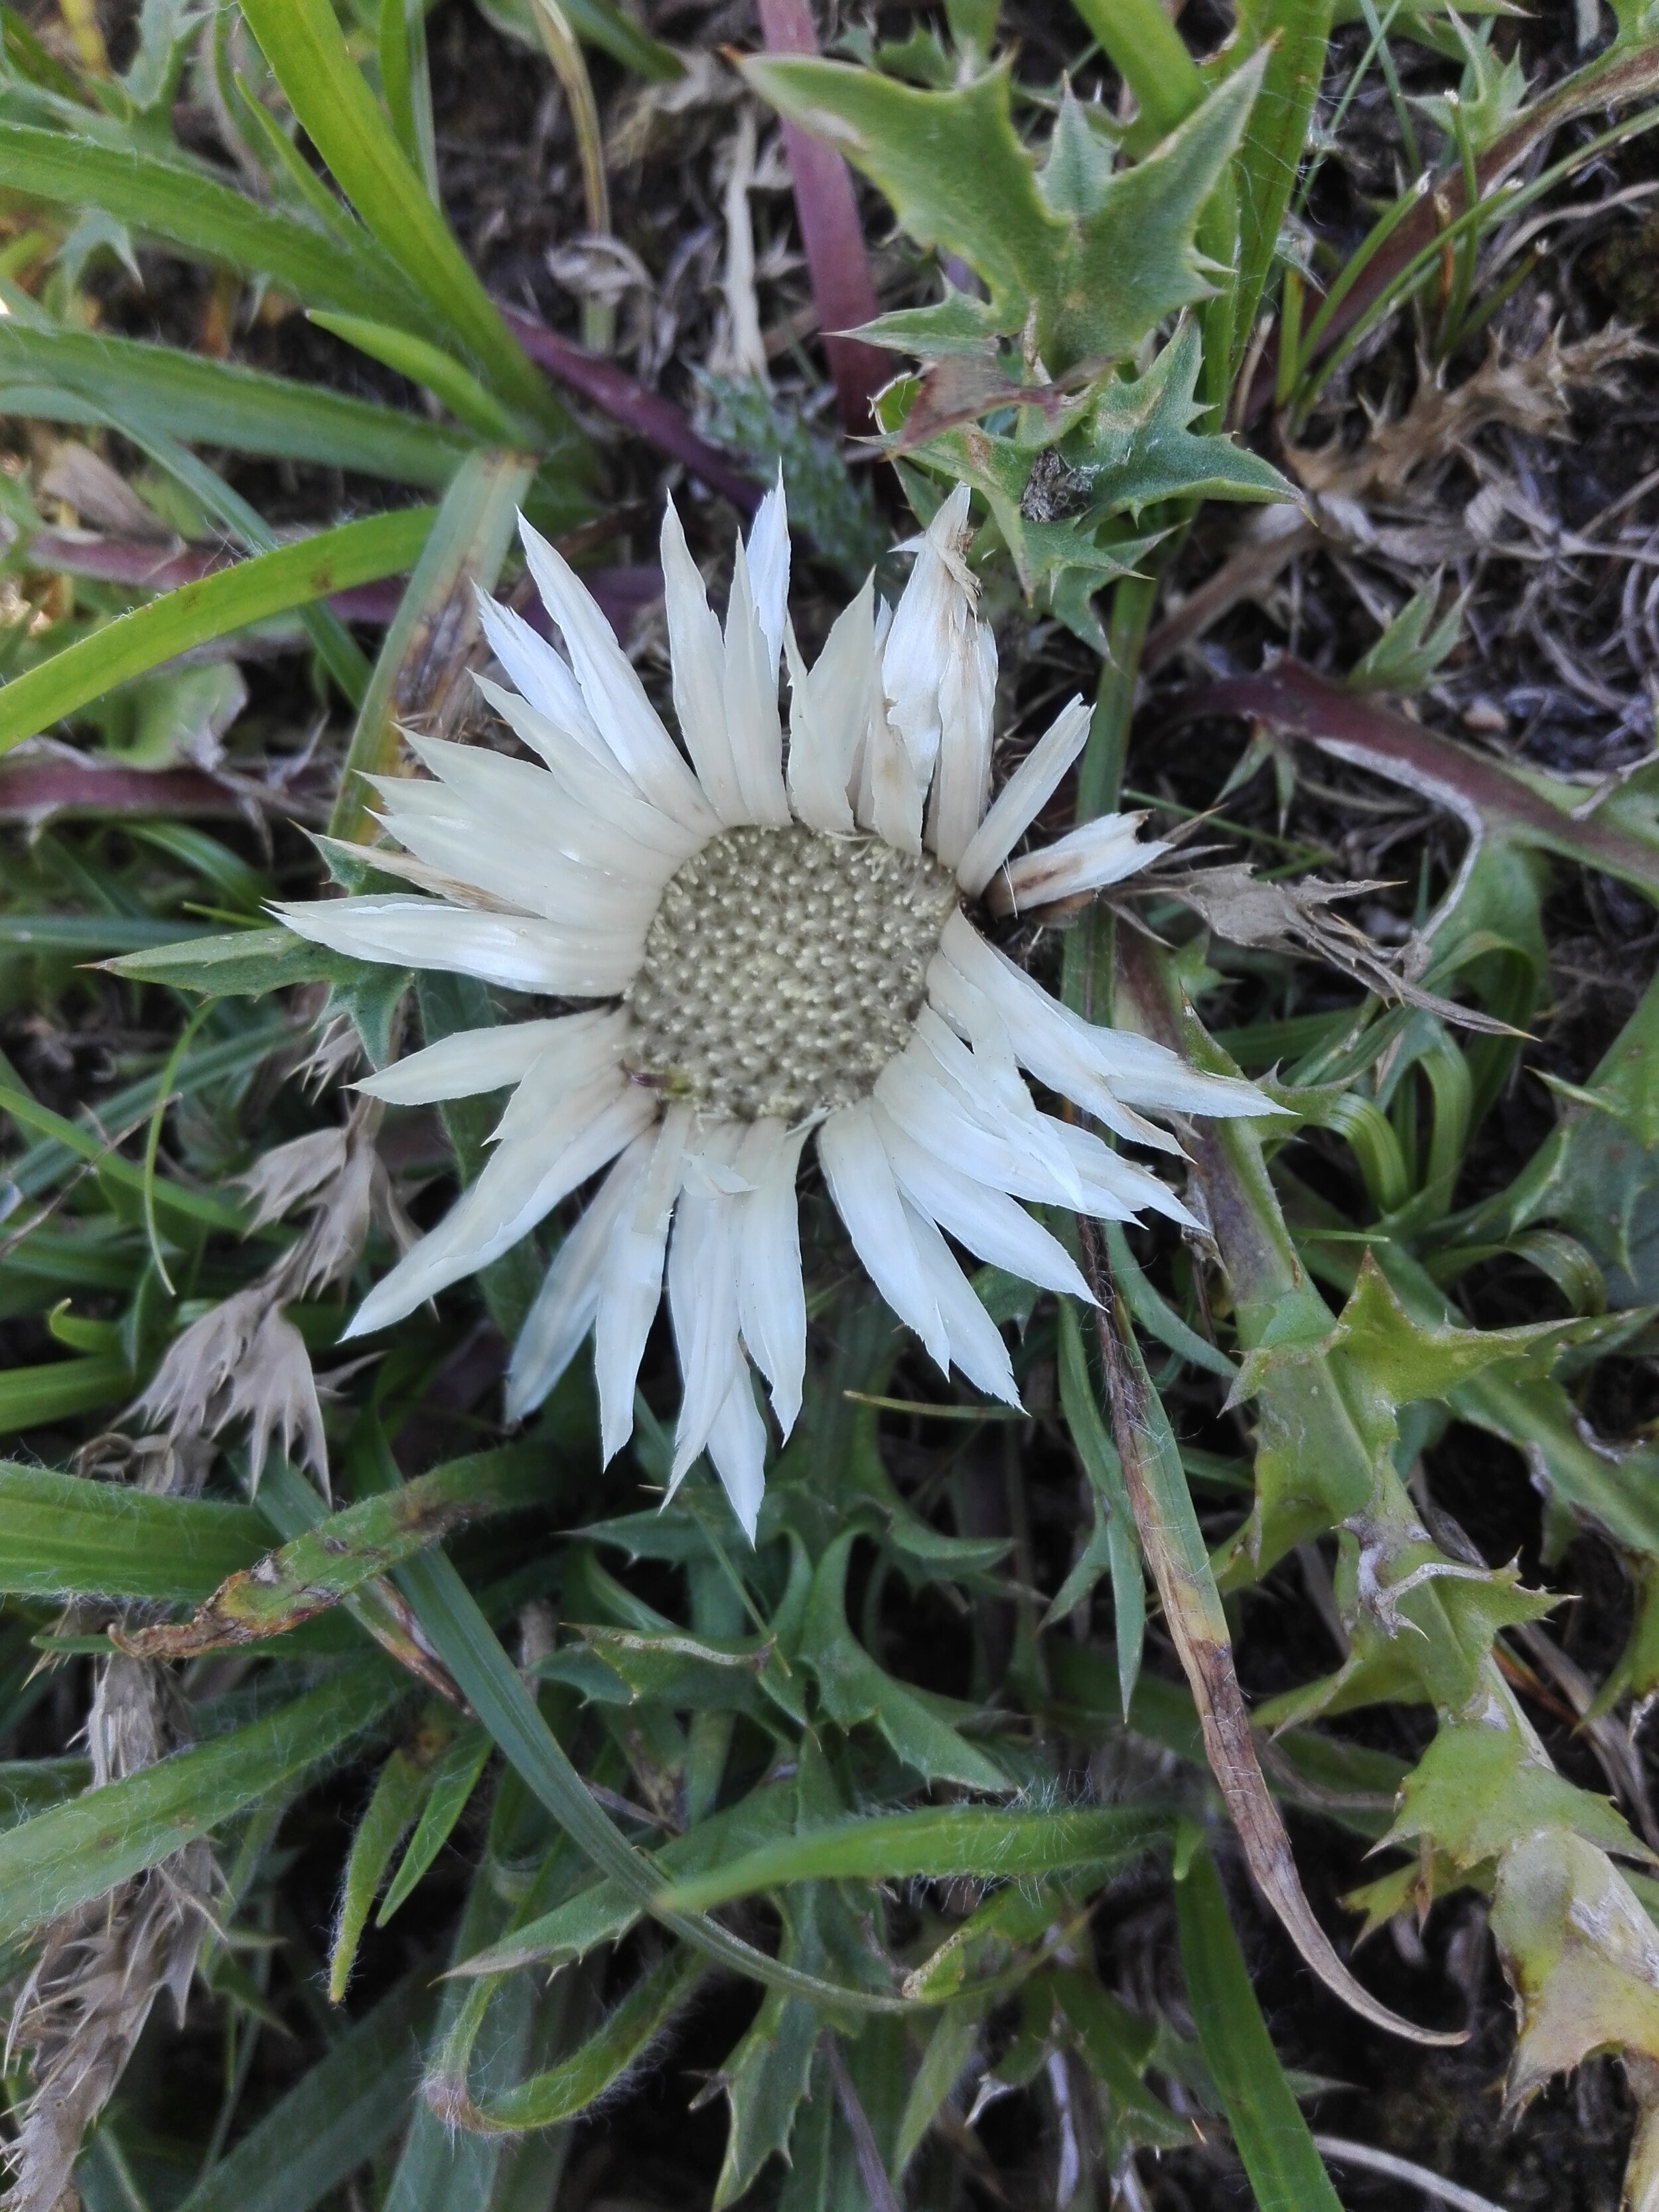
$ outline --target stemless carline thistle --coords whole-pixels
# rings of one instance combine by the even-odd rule
[[[1006,1347],[945,1239],[1039,1286],[1089,1298],[1079,1269],[1028,1204],[1129,1221],[1145,1208],[1191,1220],[1170,1188],[1088,1130],[1038,1109],[1026,1073],[1122,1139],[1179,1152],[1145,1112],[1250,1115],[1275,1110],[1250,1085],[1197,1072],[1158,1044],[1074,1016],[978,933],[967,913],[995,879],[999,903],[1021,911],[1122,879],[1166,848],[1138,837],[1139,817],[1104,816],[1036,853],[1010,858],[1084,745],[1089,711],[1074,697],[990,801],[995,647],[965,561],[968,493],[953,493],[928,526],[896,608],[865,585],[807,668],[787,616],[789,544],[781,484],[738,546],[724,630],[711,611],[672,503],[661,532],[678,745],[590,596],[556,551],[525,525],[526,556],[565,652],[486,599],[483,624],[513,692],[480,678],[480,690],[538,762],[411,736],[427,778],[378,778],[384,823],[404,850],[372,857],[426,895],[351,896],[279,909],[299,934],[362,959],[461,973],[518,992],[605,1003],[441,1039],[358,1086],[387,1103],[422,1105],[513,1087],[487,1166],[441,1221],[369,1292],[347,1334],[374,1332],[504,1252],[580,1187],[606,1171],[560,1247],[511,1356],[506,1401],[513,1419],[540,1404],[592,1330],[606,1459],[629,1437],[636,1376],[665,1281],[684,1385],[671,1477],[676,1484],[705,1448],[750,1534],[761,1504],[766,1431],[750,1375],[757,1367],[786,1436],[801,1408],[807,1330],[795,1182],[808,1137],[855,1251],[879,1292],[935,1359],[1000,1401],[1019,1402]],[[790,685],[787,745],[778,703],[781,662]]]

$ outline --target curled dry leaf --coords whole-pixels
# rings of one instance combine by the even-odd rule
[[[1302,506],[1254,512],[1243,523],[1237,548],[1224,563],[1165,616],[1148,638],[1141,665],[1149,673],[1202,636],[1237,603],[1263,598],[1292,560],[1316,550],[1376,551],[1407,570],[1433,566],[1478,550],[1479,501],[1457,517],[1440,487],[1443,465],[1468,458],[1478,433],[1497,424],[1534,436],[1562,436],[1570,429],[1569,392],[1600,382],[1619,364],[1647,350],[1640,338],[1615,323],[1581,341],[1566,341],[1554,331],[1529,356],[1511,355],[1495,339],[1478,368],[1449,389],[1443,372],[1424,364],[1412,399],[1399,416],[1372,418],[1369,434],[1356,446],[1339,437],[1319,447],[1286,447],[1285,465],[1309,497]]]
[[[281,1312],[282,1287],[265,1279],[210,1310],[176,1339],[134,1407],[167,1425],[172,1437],[216,1436],[234,1419],[246,1417],[253,1425],[250,1480],[257,1486],[272,1436],[280,1436],[286,1450],[300,1441],[306,1462],[325,1486],[327,1479],[326,1448],[316,1387],[303,1340]]]
[[[1386,1000],[1431,1011],[1449,1022],[1487,1033],[1516,1034],[1507,1024],[1421,988],[1405,973],[1401,963],[1381,949],[1361,928],[1328,910],[1335,902],[1386,888],[1375,881],[1277,883],[1261,878],[1245,865],[1237,864],[1158,878],[1158,888],[1171,892],[1198,914],[1215,933],[1242,947],[1312,954]]]
[[[1465,2035],[1423,2029],[1387,2008],[1352,1977],[1316,1917],[1301,1886],[1284,1822],[1263,1777],[1234,1662],[1224,1613],[1168,1419],[1147,1377],[1128,1322],[1103,1266],[1094,1225],[1080,1217],[1079,1229],[1087,1278],[1098,1303],[1097,1320],[1116,1444],[1141,1544],[1198,1711],[1207,1761],[1221,1790],[1255,1881],[1302,1955],[1328,1988],[1363,2017],[1394,2033],[1431,2045],[1459,2045]]]
[[[1480,366],[1455,386],[1448,386],[1443,372],[1422,364],[1414,396],[1402,413],[1393,419],[1373,418],[1368,437],[1356,447],[1346,448],[1340,440],[1318,448],[1287,447],[1286,464],[1306,490],[1323,495],[1365,502],[1401,494],[1420,469],[1465,453],[1479,431],[1498,422],[1528,435],[1561,436],[1567,428],[1570,391],[1606,381],[1613,368],[1649,350],[1639,337],[1614,322],[1583,340],[1566,341],[1554,330],[1530,356],[1512,355],[1495,339]]]

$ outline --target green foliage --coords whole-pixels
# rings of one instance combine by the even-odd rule
[[[9,1940],[42,1926],[174,1853],[194,1837],[207,1835],[245,1808],[289,1787],[381,1720],[404,1694],[401,1678],[379,1660],[356,1659],[265,1717],[68,1802],[52,1808],[0,1834],[0,1938]]]
[[[1510,1030],[1449,1028],[1443,1000],[1395,1003],[1248,947],[1241,963],[1158,893],[1144,914],[1166,959],[1101,908],[1079,917],[1059,951],[1066,1001],[1227,1070],[1196,1019],[1224,994],[1229,1047],[1290,1110],[1259,1126],[1194,1121],[1186,1189],[1203,1230],[1073,1243],[1103,1303],[1047,1299],[994,1269],[978,1279],[1006,1329],[1030,1418],[1006,1418],[929,1373],[848,1277],[810,1189],[805,1247],[815,1323],[803,1417],[769,1471],[752,1547],[704,1469],[665,1500],[670,1451],[649,1364],[629,1450],[599,1462],[584,1358],[528,1434],[506,1442],[478,1382],[536,1297],[559,1218],[357,1364],[339,1332],[408,1225],[379,1186],[341,1273],[274,1310],[327,1382],[328,1500],[278,1454],[245,1504],[240,1450],[126,1410],[186,1334],[293,1261],[312,1198],[252,1230],[235,1180],[275,1145],[343,1138],[342,1114],[418,1216],[477,1176],[500,1099],[363,1116],[293,1077],[336,1014],[375,1064],[526,1007],[459,978],[369,968],[262,926],[267,903],[317,873],[295,813],[331,831],[328,867],[353,888],[368,863],[366,777],[397,772],[402,723],[453,727],[445,678],[473,652],[473,588],[513,589],[514,511],[558,531],[596,518],[594,455],[530,362],[444,216],[421,9],[254,0],[141,10],[135,54],[121,74],[51,52],[12,13],[0,16],[0,401],[23,424],[72,430],[133,501],[123,538],[64,522],[36,460],[0,477],[18,616],[0,634],[0,744],[51,731],[104,763],[221,782],[211,830],[148,813],[63,816],[5,855],[0,991],[28,1079],[1,1064],[0,1312],[25,1355],[0,1375],[0,1701],[9,1729],[112,1664],[171,1683],[190,1740],[95,1790],[85,1762],[9,1759],[0,1769],[0,1940],[25,1975],[67,1913],[118,1925],[146,1876],[210,1838],[221,1875],[202,1972],[227,2023],[215,2119],[175,2173],[122,2103],[82,2169],[89,2205],[297,2212],[347,2196],[389,2212],[512,2212],[560,2202],[573,2122],[693,2039],[728,2119],[714,2203],[787,2212],[947,2201],[964,2117],[999,2094],[1065,2140],[1101,2201],[1140,2152],[1176,2159],[1224,2126],[1258,2203],[1333,2206],[1335,2199],[1251,1988],[1200,1823],[1231,1822],[1264,1898],[1319,1972],[1372,2021],[1397,2029],[1314,1920],[1295,1862],[1320,1837],[1355,1873],[1373,1845],[1400,1856],[1352,1899],[1370,1929],[1462,1885],[1491,1897],[1492,1925],[1522,2012],[1513,2097],[1596,2049],[1659,2057],[1644,1853],[1620,1805],[1557,1771],[1537,1639],[1557,1634],[1582,1534],[1621,1557],[1635,1594],[1622,1657],[1585,1723],[1659,1686],[1659,1445],[1606,1435],[1601,1382],[1650,1351],[1659,1297],[1659,985],[1590,1076],[1551,1079],[1559,1118],[1506,1188],[1492,1118],[1549,991],[1552,871],[1585,866],[1659,889],[1659,784],[1650,767],[1589,790],[1390,714],[1372,695],[1426,688],[1460,647],[1459,606],[1419,589],[1341,684],[1297,708],[1359,760],[1403,759],[1419,799],[1479,826],[1455,899],[1431,921],[1437,848],[1425,847],[1413,977]],[[1479,335],[1490,228],[1611,149],[1598,124],[1551,165],[1559,122],[1626,103],[1619,129],[1646,128],[1652,27],[1639,7],[1606,56],[1530,95],[1494,41],[1429,0],[1385,13],[1401,35],[1465,74],[1419,105],[1435,126],[1436,195],[1389,204],[1345,267],[1315,240],[1297,180],[1343,0],[1249,0],[1219,53],[1200,59],[1157,0],[1079,0],[1069,79],[1026,82],[1018,26],[967,0],[900,45],[843,40],[857,64],[773,54],[744,65],[789,121],[818,132],[886,196],[917,300],[928,256],[957,257],[977,281],[882,318],[867,334],[896,356],[881,406],[890,452],[922,516],[965,483],[981,526],[971,555],[1006,647],[1017,590],[1104,655],[1094,734],[1076,787],[1079,818],[1119,803],[1138,657],[1164,564],[1204,502],[1263,503],[1291,490],[1243,424],[1274,317],[1290,440],[1328,380],[1389,314],[1442,361]],[[808,578],[826,565],[860,582],[894,535],[886,494],[800,408],[684,363],[697,374],[708,435],[757,465],[782,468]],[[1545,1509],[1542,1561],[1490,1563],[1435,1506],[1442,1464],[1473,1430],[1523,1455]],[[1148,1999],[1117,1995],[1112,1884],[1158,1888],[1171,1857],[1194,2045]],[[93,327],[91,276],[183,259],[227,356]],[[1328,1621],[1346,1648],[1247,1711],[1232,1648],[1334,1557]],[[368,362],[420,388],[449,419],[246,365],[245,340],[291,316],[282,350],[349,381]],[[573,31],[644,77],[680,66],[608,0],[565,0]],[[331,597],[410,576],[371,661]],[[1415,1707],[1416,1765],[1329,1725],[1379,1705]],[[734,2044],[702,1992],[715,1967],[759,1994]],[[175,122],[212,112],[229,165],[179,144]],[[1537,157],[1524,197],[1493,193],[1491,164]],[[338,1895],[331,1930],[302,1926],[294,1898]],[[259,2039],[299,2026],[252,2098]],[[155,590],[143,563],[182,559],[196,580]],[[487,1],[539,53],[520,0]],[[316,710],[326,741],[289,785]],[[1261,848],[1299,870],[1301,829]],[[1115,1778],[1110,1802],[1080,1792],[1084,1771]]]
[[[35,734],[124,682],[189,649],[355,586],[413,567],[433,523],[434,510],[417,507],[339,526],[179,588],[120,618],[6,684],[0,697],[0,750]]]
[[[1201,1846],[1194,1855],[1176,1891],[1182,1960],[1200,2049],[1218,2086],[1260,2212],[1334,2211],[1339,2203],[1267,2033],[1212,1859]]]
[[[1163,318],[1206,296],[1209,287],[1194,242],[1201,209],[1240,140],[1261,75],[1249,64],[1218,89],[1153,154],[1128,169],[1114,171],[1110,143],[1098,137],[1076,101],[1064,101],[1041,167],[1014,131],[1006,65],[949,91],[924,91],[838,63],[766,58],[746,64],[748,80],[790,118],[825,136],[878,184],[917,242],[960,255],[988,287],[984,303],[953,292],[943,306],[885,316],[865,334],[880,342],[927,355],[984,351],[1016,335],[1052,375],[1121,357]]]

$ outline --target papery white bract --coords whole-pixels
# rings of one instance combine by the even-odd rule
[[[1009,858],[1081,750],[1089,720],[1072,701],[989,803],[995,648],[967,567],[968,492],[952,494],[921,540],[911,579],[890,617],[866,586],[807,669],[786,616],[789,545],[781,484],[739,548],[725,628],[711,611],[672,504],[661,533],[674,702],[684,750],[670,736],[592,600],[558,554],[525,525],[526,556],[568,660],[512,613],[484,603],[486,635],[517,692],[481,686],[539,765],[434,740],[415,744],[430,780],[383,780],[384,821],[405,851],[386,860],[432,896],[356,896],[280,909],[296,933],[359,958],[459,972],[526,993],[617,1003],[439,1041],[359,1086],[388,1103],[429,1103],[515,1085],[483,1174],[364,1300],[349,1334],[380,1329],[505,1250],[601,1170],[605,1176],[564,1240],[511,1358],[507,1410],[516,1419],[540,1403],[592,1331],[606,1457],[629,1436],[636,1376],[665,1280],[684,1388],[671,1480],[706,1449],[751,1534],[762,1494],[766,1433],[750,1370],[758,1370],[786,1435],[800,1409],[807,1329],[794,1186],[805,1143],[813,1139],[830,1194],[871,1280],[937,1362],[1007,1402],[1019,1402],[1006,1347],[945,1239],[1047,1288],[1089,1296],[1073,1261],[1026,1203],[1127,1221],[1146,1207],[1188,1221],[1173,1191],[1091,1133],[1037,1109],[1025,1073],[1128,1139],[1179,1149],[1144,1113],[1259,1115],[1276,1109],[1249,1084],[1198,1073],[1155,1042],[1080,1020],[977,933],[965,910],[992,884],[1021,910],[1113,883],[1160,852],[1116,817],[1063,840],[1054,860]],[[791,684],[787,744],[778,706],[781,659]]]

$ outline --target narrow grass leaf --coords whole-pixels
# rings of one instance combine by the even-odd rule
[[[1240,52],[1272,45],[1261,88],[1250,113],[1237,167],[1239,212],[1239,266],[1236,293],[1233,356],[1235,369],[1250,343],[1256,313],[1278,250],[1280,229],[1293,191],[1322,76],[1334,0],[1247,0],[1239,11]]]
[[[1230,1917],[1215,1868],[1206,1851],[1198,1851],[1176,1890],[1180,1948],[1200,2048],[1215,2081],[1260,2212],[1341,2212],[1341,2207],[1268,2035]]]
[[[0,1941],[5,1941],[63,1915],[204,1836],[250,1803],[295,1781],[377,1722],[404,1692],[402,1680],[380,1662],[362,1661],[343,1668],[319,1686],[262,1718],[43,1813],[0,1835]]]
[[[376,1926],[385,1927],[429,1869],[453,1831],[472,1795],[494,1747],[487,1732],[475,1724],[464,1728],[441,1753],[431,1770],[426,1801],[415,1832],[377,1915]]]
[[[168,434],[256,455],[313,462],[424,488],[441,487],[475,442],[470,433],[403,415],[386,405],[228,362],[105,332],[31,328],[9,316],[0,319],[0,398],[9,412],[61,422],[106,422],[112,402]]]
[[[53,1424],[118,1401],[130,1395],[135,1380],[130,1361],[120,1352],[100,1352],[89,1356],[15,1368],[0,1374],[0,1435],[15,1435],[38,1426]]]
[[[398,611],[387,631],[348,748],[329,824],[331,835],[351,840],[362,832],[374,794],[365,778],[398,771],[404,760],[398,722],[412,713],[429,714],[436,698],[457,679],[464,665],[464,649],[478,630],[473,587],[493,588],[511,539],[517,513],[533,473],[533,464],[515,453],[473,454],[458,471],[438,510]]]
[[[329,1996],[337,2005],[344,1998],[359,1943],[397,1844],[415,1816],[430,1782],[430,1767],[400,1746],[391,1753],[382,1766],[369,1802],[354,1832],[343,1883],[340,1905],[330,1958]]]
[[[246,275],[272,279],[303,303],[330,306],[420,327],[421,293],[367,234],[350,244],[308,222],[256,202],[218,179],[206,165],[22,124],[0,120],[0,185],[31,198],[76,209],[96,208],[116,221]]]
[[[186,2196],[176,2212],[306,2212],[348,2182],[355,2172],[385,2146],[406,2120],[418,2075],[421,2039],[436,2008],[429,1967],[410,1973],[341,2039]]]
[[[1167,1622],[1198,1708],[1208,1762],[1226,1801],[1254,1876],[1304,1957],[1330,1989],[1373,2024],[1425,2044],[1457,2043],[1462,2037],[1420,2029],[1378,2002],[1352,1975],[1314,1914],[1301,1886],[1284,1821],[1262,1775],[1235,1667],[1224,1612],[1168,1416],[1148,1376],[1132,1328],[1100,1266],[1092,1224],[1079,1224],[1091,1285],[1102,1300],[1098,1326],[1115,1440],[1146,1558],[1154,1574]]]
[[[1146,1607],[1144,1573],[1133,1510],[1117,1450],[1106,1430],[1089,1367],[1075,1301],[1061,1298],[1059,1304],[1060,1358],[1059,1373],[1062,1411],[1100,1513],[1103,1514],[1107,1556],[1113,1590],[1115,1634],[1122,1714],[1127,1718],[1139,1674],[1145,1634]],[[1087,1590],[1073,1589],[1071,1577],[1052,1609],[1057,1617],[1080,1601]]]
[[[38,733],[112,690],[183,652],[355,585],[377,580],[415,565],[434,519],[434,509],[421,506],[349,523],[240,562],[165,595],[109,624],[0,688],[0,751]]]
[[[432,393],[457,420],[485,438],[505,443],[535,441],[535,433],[524,421],[494,398],[477,378],[439,347],[411,333],[357,316],[315,309],[309,319]]]
[[[266,1543],[265,1526],[260,1515],[241,1505],[165,1497],[128,1486],[0,1462],[0,1590],[8,1595],[52,1597],[85,1593],[169,1601],[204,1598],[228,1575],[257,1559]]]
[[[108,1139],[65,1119],[23,1092],[6,1084],[0,1071],[0,1110],[21,1126],[56,1139],[67,1152],[94,1166],[101,1180],[131,1191],[142,1206],[146,1182],[142,1169],[113,1150]],[[150,1185],[155,1207],[192,1223],[240,1233],[246,1229],[247,1217],[243,1208],[186,1188],[166,1178],[155,1178]]]
[[[735,1898],[801,1881],[848,1879],[876,1880],[952,1876],[1016,1880],[1078,1866],[1102,1868],[1119,1864],[1152,1846],[1168,1832],[1169,1815],[1153,1806],[1056,1809],[1036,1814],[960,1804],[839,1823],[786,1837],[660,1892],[656,1904],[665,1912],[704,1911]]]
[[[707,1960],[688,1948],[678,1948],[638,1982],[600,2027],[568,2060],[485,2102],[467,2115],[468,2126],[513,2131],[549,2126],[574,2118],[606,2092],[645,2055],[708,1970]]]
[[[558,436],[568,429],[568,419],[507,328],[415,169],[401,150],[383,112],[349,52],[342,28],[328,0],[246,0],[242,11],[296,115],[341,188],[375,238],[483,371],[496,393]],[[359,297],[331,303],[359,313],[371,304]]]

